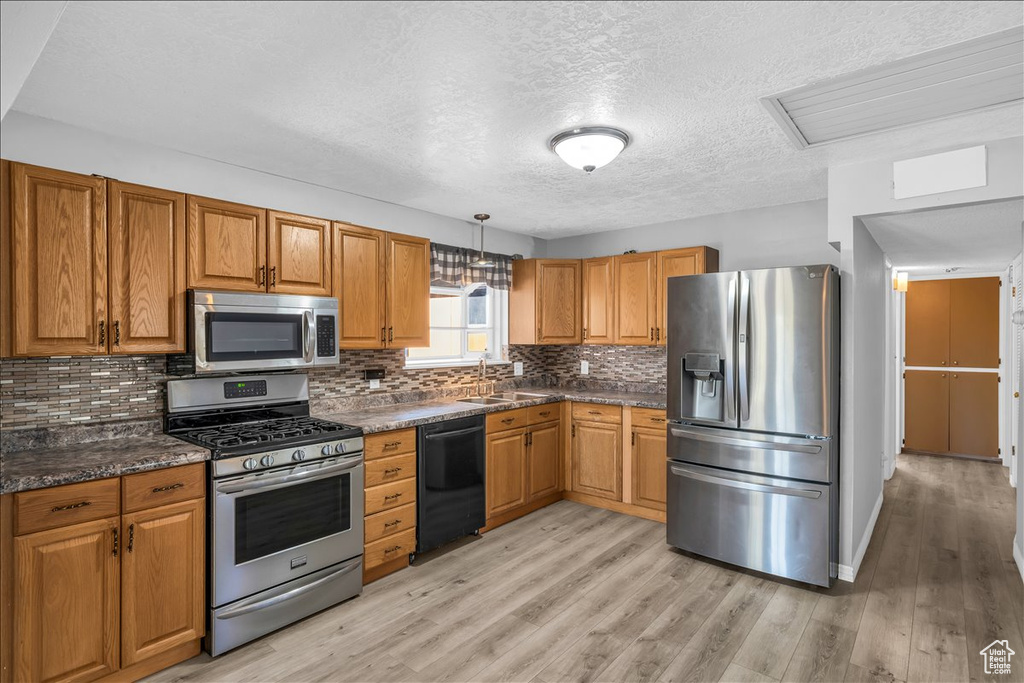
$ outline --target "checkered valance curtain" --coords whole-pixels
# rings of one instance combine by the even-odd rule
[[[512,258],[506,255],[485,252],[486,256],[494,262],[495,266],[491,268],[475,268],[470,265],[479,255],[479,251],[435,243],[431,242],[431,282],[436,285],[461,286],[476,283],[485,283],[492,288],[506,290],[510,289],[511,282]]]

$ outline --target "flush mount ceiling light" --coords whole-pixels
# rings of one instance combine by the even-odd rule
[[[582,127],[564,131],[554,136],[549,143],[551,150],[570,166],[590,173],[614,160],[628,145],[630,141],[628,134],[616,128],[594,126],[596,127]]]
[[[481,238],[480,251],[477,259],[470,264],[472,267],[479,268],[486,268],[495,267],[495,262],[487,258],[484,253],[484,221],[490,218],[489,214],[482,213],[474,215],[474,219],[480,221],[480,232]]]

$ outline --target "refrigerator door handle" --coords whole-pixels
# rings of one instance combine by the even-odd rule
[[[739,377],[740,422],[747,421],[749,416],[748,364],[749,360],[748,324],[750,279],[741,273],[739,317],[739,329],[737,349]]]
[[[724,365],[725,375],[724,379],[726,412],[728,420],[731,421],[735,419],[735,389],[733,372],[734,354],[727,352]],[[736,288],[736,277],[730,279],[728,297],[730,314],[727,321],[727,337],[731,346],[736,336],[735,332]]]
[[[723,486],[759,492],[817,499],[821,497],[821,491],[809,489],[802,489],[761,484],[725,477],[706,474],[672,464],[670,468],[674,475]]]
[[[673,437],[685,438],[712,443],[764,450],[804,453],[815,455],[822,452],[822,447],[818,445],[811,445],[784,443],[777,441],[764,441],[712,434],[705,433],[687,428],[672,426],[669,431]]]

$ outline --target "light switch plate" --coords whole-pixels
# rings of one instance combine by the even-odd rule
[[[373,379],[369,380],[369,387],[371,390],[376,389],[380,389],[380,380],[378,379]]]
[[[514,372],[514,376],[521,376],[524,374],[523,367],[523,362],[514,362],[513,364]]]
[[[589,375],[589,361],[583,360],[581,363],[580,371],[582,375]]]

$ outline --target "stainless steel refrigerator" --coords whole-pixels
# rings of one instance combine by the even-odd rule
[[[675,547],[736,565],[821,586],[832,586],[838,571],[839,431],[839,274],[834,266],[821,265],[719,273],[671,278],[668,285],[668,385],[667,542]]]

